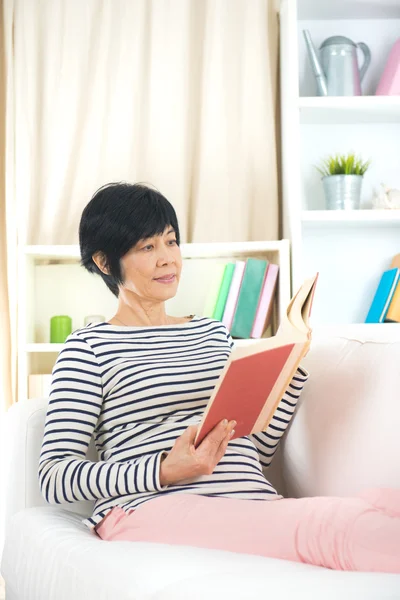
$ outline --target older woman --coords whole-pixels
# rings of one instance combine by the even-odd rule
[[[400,572],[400,490],[373,490],[359,498],[323,498],[283,499],[263,475],[262,467],[268,466],[291,416],[308,374],[300,367],[278,407],[272,426],[266,432],[232,440],[235,422],[220,422],[196,449],[194,443],[197,427],[212,391],[234,344],[226,328],[219,321],[192,315],[179,318],[167,315],[165,302],[177,293],[182,268],[179,229],[174,207],[158,192],[140,185],[109,184],[98,191],[83,211],[79,230],[82,264],[88,271],[98,274],[118,300],[117,312],[108,322],[90,325],[70,335],[58,357],[54,370],[39,469],[41,491],[49,503],[97,500],[93,515],[84,522],[104,540],[137,540],[208,547],[288,559],[337,569]],[[84,458],[92,435],[99,454],[99,463]]]

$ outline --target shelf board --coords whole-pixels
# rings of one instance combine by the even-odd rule
[[[396,123],[400,124],[400,96],[360,96],[334,97],[299,97],[298,104],[300,115],[300,123],[305,125],[310,124],[323,124],[327,125],[340,124],[381,123]]]
[[[370,226],[400,226],[400,209],[396,210],[366,210],[311,210],[302,212],[302,222],[308,224],[333,224],[337,223],[344,224]]]
[[[279,241],[232,242],[202,243],[182,244],[181,247],[182,258],[204,258],[227,257],[237,254],[258,254],[261,252],[289,252],[289,240],[277,240]]]
[[[335,0],[335,2],[330,2],[318,0],[298,0],[298,19],[312,20],[377,19],[393,19],[400,18],[400,6],[398,0],[372,0],[360,2],[359,0]]]
[[[26,255],[35,258],[58,259],[62,258],[67,259],[74,259],[79,260],[80,256],[79,245],[29,245],[22,248],[22,252]]]
[[[30,343],[25,345],[25,349],[27,353],[56,353],[58,354],[61,350],[65,344],[55,343]]]

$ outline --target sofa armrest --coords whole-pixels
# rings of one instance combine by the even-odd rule
[[[5,505],[6,525],[13,514],[23,509],[36,506],[48,506],[40,491],[38,479],[38,464],[43,436],[48,402],[48,398],[22,400],[12,406],[6,414],[5,432],[7,453],[6,466],[7,495]],[[93,502],[78,502],[61,506],[67,510],[86,516],[92,513]],[[88,455],[91,460],[97,460],[95,450],[92,442]]]
[[[12,515],[22,509],[31,506],[45,505],[45,500],[41,497],[36,475],[36,486],[34,480],[37,470],[38,454],[34,450],[33,443],[35,436],[39,443],[39,436],[43,434],[43,425],[40,429],[40,424],[44,422],[48,399],[33,399],[31,400],[23,400],[13,405],[6,414],[5,432],[7,453],[6,464],[6,471],[7,491],[5,508],[6,524]]]

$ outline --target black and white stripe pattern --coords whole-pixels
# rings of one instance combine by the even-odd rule
[[[54,504],[84,500],[97,500],[93,516],[84,523],[94,527],[116,504],[126,510],[134,508],[161,493],[188,493],[259,500],[277,499],[277,493],[263,475],[262,466],[268,466],[295,409],[296,403],[308,374],[300,368],[283,398],[267,431],[231,441],[225,455],[212,474],[162,488],[159,480],[160,460],[163,452],[171,450],[175,440],[191,425],[199,423],[212,391],[228,357],[233,343],[227,330],[220,322],[206,318],[196,317],[186,324],[151,328],[135,327],[117,327],[104,323],[86,327],[73,333],[66,342],[55,363],[39,468],[39,479],[42,492],[48,502]],[[99,454],[99,463],[84,459],[92,436]]]

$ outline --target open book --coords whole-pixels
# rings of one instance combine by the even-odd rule
[[[284,393],[293,377],[302,359],[308,352],[311,340],[311,332],[309,320],[318,274],[306,280],[290,302],[275,336],[252,343],[246,346],[233,349],[212,393],[196,435],[195,446],[197,447],[208,433],[224,418],[237,421],[233,439],[266,430]]]

